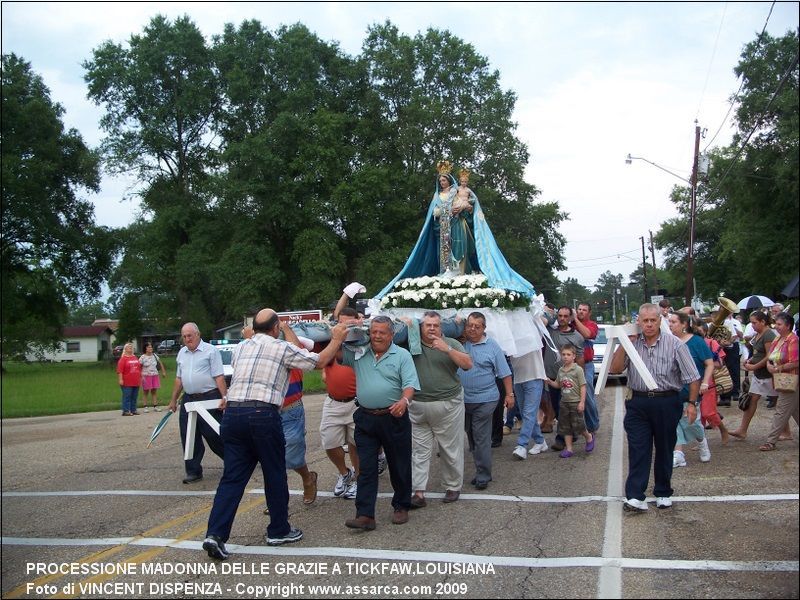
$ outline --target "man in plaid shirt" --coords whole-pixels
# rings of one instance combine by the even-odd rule
[[[288,520],[288,486],[285,468],[285,442],[280,413],[291,369],[310,370],[314,368],[322,368],[330,362],[346,337],[347,327],[341,323],[332,329],[330,343],[321,353],[317,354],[279,339],[280,321],[276,312],[271,309],[263,309],[256,315],[253,325],[255,336],[238,344],[232,359],[233,374],[220,431],[225,447],[224,472],[219,484],[208,523],[207,535],[202,546],[209,556],[221,560],[228,559],[229,553],[225,548],[240,500],[257,463],[261,463],[270,515],[266,538],[267,545],[276,546],[301,540],[303,535],[302,531],[291,526]]]

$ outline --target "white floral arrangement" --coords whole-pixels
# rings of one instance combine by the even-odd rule
[[[393,287],[394,291],[387,294],[381,301],[381,309],[402,308],[443,309],[477,308],[510,309],[529,306],[531,298],[521,292],[489,287],[487,278],[482,274],[447,277],[426,276],[399,280]]]

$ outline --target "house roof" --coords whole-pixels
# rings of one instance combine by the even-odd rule
[[[71,326],[69,327],[64,327],[63,332],[63,337],[96,337],[107,332],[110,333],[114,333],[109,326]]]

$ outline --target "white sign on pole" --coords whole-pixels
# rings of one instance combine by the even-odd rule
[[[665,298],[664,297],[663,295],[652,295],[650,301],[652,304],[656,304]]]

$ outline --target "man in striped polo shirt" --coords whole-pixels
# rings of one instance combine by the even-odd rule
[[[638,320],[642,333],[629,339],[655,381],[657,388],[649,391],[641,374],[629,365],[630,360],[622,346],[615,351],[610,368],[610,373],[620,373],[628,366],[628,385],[632,391],[632,398],[627,401],[624,423],[628,441],[629,472],[625,487],[626,498],[623,508],[630,513],[647,511],[646,492],[650,474],[650,466],[655,446],[654,479],[654,492],[658,509],[672,507],[671,477],[673,469],[673,452],[677,439],[677,426],[683,413],[683,403],[679,394],[684,384],[689,384],[689,396],[687,410],[688,423],[692,423],[696,417],[696,407],[700,376],[688,349],[678,337],[661,332],[661,320],[658,306],[648,303],[640,306]]]

